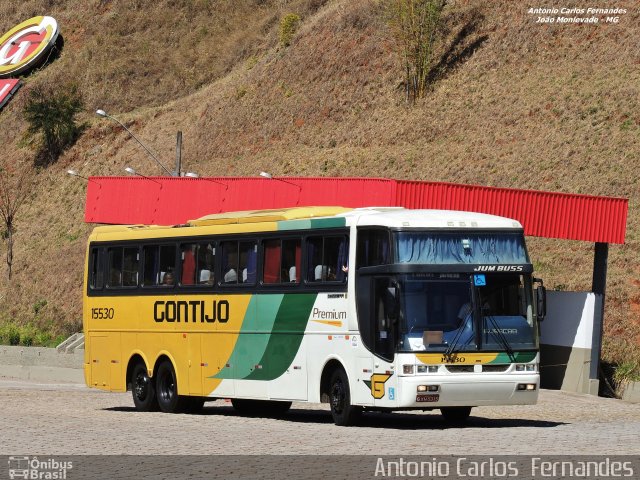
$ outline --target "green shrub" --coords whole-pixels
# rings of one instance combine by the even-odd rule
[[[300,21],[300,17],[293,13],[291,13],[286,15],[281,19],[279,29],[279,40],[281,45],[286,47],[290,45],[291,41],[299,26]]]
[[[75,116],[82,111],[84,107],[83,101],[76,85],[71,84],[57,87],[50,87],[38,85],[32,88],[28,94],[23,112],[25,118],[29,125],[25,137],[28,140],[36,139],[37,152],[36,157],[36,165],[45,166],[55,162],[63,151],[74,143],[84,128],[84,125],[78,125]]]
[[[615,368],[614,379],[617,384],[624,383],[631,381],[640,381],[640,363],[632,361],[628,361],[619,365]]]
[[[30,325],[26,325],[21,328],[20,331],[19,343],[24,346],[33,346],[34,344],[37,332],[35,328]]]
[[[35,345],[40,346],[46,347],[55,346],[53,345],[52,344],[52,338],[50,333],[48,332],[42,331],[38,331],[35,336]]]
[[[5,324],[4,329],[3,327],[2,343],[15,346],[15,345],[19,345],[20,341],[20,330],[16,325],[12,324]]]

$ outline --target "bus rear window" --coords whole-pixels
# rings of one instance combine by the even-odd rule
[[[89,287],[95,290],[102,289],[104,286],[104,268],[101,262],[102,257],[101,250],[97,248],[91,249],[90,260]]]

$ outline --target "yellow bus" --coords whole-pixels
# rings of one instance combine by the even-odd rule
[[[365,410],[439,409],[446,420],[463,421],[474,406],[536,403],[539,385],[538,323],[544,315],[544,286],[534,287],[533,269],[526,249],[522,226],[514,220],[466,212],[380,208],[303,207],[217,214],[173,226],[96,226],[88,241],[84,285],[85,379],[89,387],[120,392],[131,390],[135,407],[141,411],[183,412],[200,410],[207,399],[230,399],[236,410],[261,414],[283,414],[294,401],[328,402],[336,425],[352,425]]]

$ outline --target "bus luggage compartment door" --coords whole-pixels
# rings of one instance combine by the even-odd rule
[[[102,389],[109,389],[110,385],[110,371],[109,348],[109,344],[107,335],[91,335],[91,352],[90,356],[91,374],[91,386]]]

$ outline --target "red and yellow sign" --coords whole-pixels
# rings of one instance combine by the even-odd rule
[[[20,86],[22,82],[18,79],[11,79],[1,80],[0,78],[0,111],[8,101],[9,101],[11,97]]]
[[[25,72],[39,63],[54,44],[58,37],[59,31],[57,22],[54,18],[47,16],[38,16],[30,19],[18,25],[0,37],[0,78],[15,76]]]

